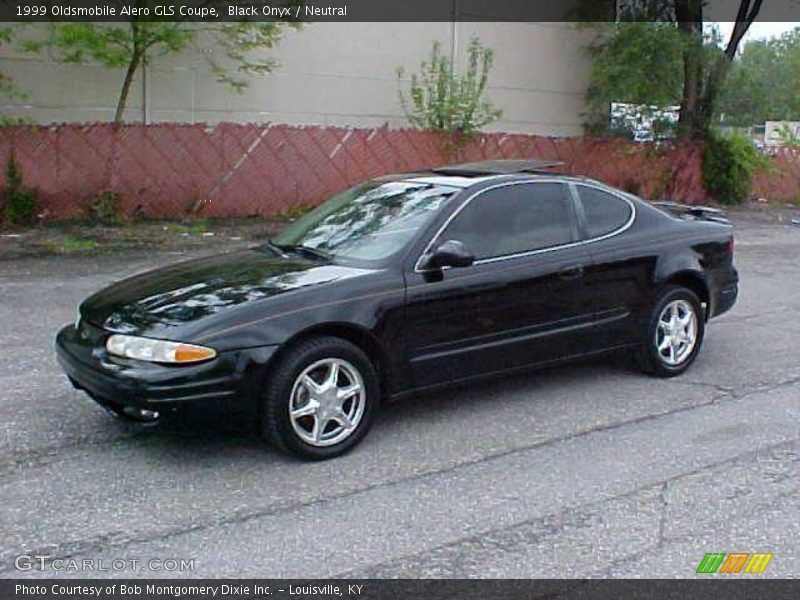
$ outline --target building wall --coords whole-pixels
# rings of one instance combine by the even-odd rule
[[[386,124],[394,128],[407,124],[398,98],[397,67],[414,72],[429,53],[433,40],[439,40],[444,50],[460,62],[473,33],[495,51],[495,63],[490,75],[488,95],[504,112],[502,119],[490,126],[489,130],[537,133],[544,135],[580,135],[584,96],[590,65],[585,49],[590,37],[566,23],[332,23],[311,23],[299,31],[287,31],[278,47],[270,53],[281,64],[272,74],[251,78],[249,87],[241,94],[215,81],[202,54],[216,51],[212,44],[201,44],[199,49],[168,57],[152,56],[147,71],[136,76],[129,99],[125,120],[155,122],[263,122],[371,127]],[[7,48],[0,50],[0,71],[10,76],[28,96],[25,100],[0,100],[2,114],[28,117],[39,123],[111,120],[124,73],[93,65],[58,64],[47,57],[17,53]]]

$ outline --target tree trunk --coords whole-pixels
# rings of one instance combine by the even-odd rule
[[[685,45],[683,53],[684,73],[684,81],[680,107],[678,126],[678,135],[682,138],[692,138],[697,137],[698,121],[697,116],[701,95],[702,61],[703,31],[703,21],[702,0],[675,0],[675,13],[679,31],[685,36]]]
[[[719,93],[730,70],[740,44],[760,10],[763,0],[740,0],[737,18],[731,36],[724,53],[713,66],[709,73],[696,113],[696,132],[705,137],[711,126]]]
[[[678,131],[679,136],[683,138],[689,138],[694,136],[697,110],[700,99],[700,83],[702,67],[700,51],[694,47],[694,42],[690,42],[692,46],[684,49],[683,57],[684,69],[684,80],[679,112]]]
[[[713,67],[704,86],[704,93],[698,105],[696,115],[696,126],[697,134],[693,137],[705,137],[710,129],[714,115],[718,96],[731,65],[731,60],[724,56],[721,56]]]
[[[135,47],[130,60],[125,77],[118,101],[117,107],[114,120],[114,124],[120,124],[122,121],[132,81],[137,70],[140,65],[142,56],[140,50]]]

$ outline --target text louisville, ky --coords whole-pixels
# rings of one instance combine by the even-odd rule
[[[179,598],[187,596],[218,597],[261,595],[317,596],[321,597],[330,596],[344,597],[362,595],[364,584],[339,585],[327,583],[320,585],[309,584],[305,585],[288,584],[279,586],[238,584],[220,584],[198,585],[187,584],[169,585],[147,584],[68,585],[64,584],[33,585],[19,584],[15,585],[15,595],[20,596],[32,595],[43,596],[49,592],[52,596],[83,597],[100,597],[107,595],[129,596],[134,598],[143,594]]]

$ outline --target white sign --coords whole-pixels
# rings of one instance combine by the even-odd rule
[[[800,121],[765,121],[765,146],[778,146],[787,145],[790,140],[800,141]]]

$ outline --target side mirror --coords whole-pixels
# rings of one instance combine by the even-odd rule
[[[471,266],[475,262],[475,257],[460,241],[454,240],[449,240],[442,243],[427,255],[421,266],[425,269],[440,269],[444,267],[451,267],[455,268]]]

